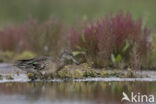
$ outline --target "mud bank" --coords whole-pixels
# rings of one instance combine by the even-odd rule
[[[118,69],[112,70],[103,70],[105,69],[100,70],[96,69],[94,72],[89,66],[89,69],[87,68],[88,66],[84,66],[84,65],[82,66],[67,66],[59,72],[60,76],[55,78],[55,77],[51,79],[45,80],[45,78],[44,81],[55,81],[59,82],[64,81],[103,81],[107,82],[116,81],[156,81],[156,71],[149,71],[145,70],[141,71],[137,71],[133,73],[134,78],[127,75],[130,73],[128,70],[116,70]],[[31,81],[31,80],[26,72],[21,70],[10,64],[0,64],[0,83],[9,82],[26,82]],[[43,81],[43,80],[39,79],[34,80],[37,81]],[[75,73],[74,76],[73,78],[73,73]],[[82,73],[83,71],[83,75],[81,75]]]

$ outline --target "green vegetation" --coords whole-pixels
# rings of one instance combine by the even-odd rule
[[[4,77],[8,80],[13,80],[14,79],[12,75],[7,75]]]
[[[143,76],[139,74],[134,73],[136,72],[129,68],[128,67],[127,71],[123,72],[122,70],[118,70],[112,69],[114,70],[97,69],[89,67],[88,68],[88,64],[83,64],[78,66],[74,65],[70,65],[66,66],[61,70],[57,72],[53,73],[53,75],[49,75],[47,74],[43,75],[39,74],[29,73],[27,75],[28,77],[31,81],[39,79],[42,80],[51,80],[57,78],[66,80],[70,79],[74,79],[91,78],[99,77],[106,78],[112,77],[129,78],[140,78]]]
[[[11,62],[17,60],[26,59],[33,58],[37,55],[36,54],[30,51],[24,51],[20,53],[18,53],[11,51],[0,51],[0,61],[3,62]]]
[[[0,80],[4,79],[3,78],[1,74],[0,76]]]
[[[37,75],[34,73],[27,73],[27,77],[32,80],[36,80],[37,79]]]
[[[26,51],[22,52],[22,53],[15,56],[14,59],[17,60],[27,59],[34,58],[36,56],[35,53],[29,51]]]
[[[44,21],[48,19],[51,15],[53,15],[58,18],[62,21],[67,24],[75,24],[77,19],[87,19],[92,20],[98,19],[102,17],[106,14],[110,12],[115,13],[121,9],[125,11],[130,11],[132,14],[134,18],[144,17],[143,18],[144,23],[154,28],[156,27],[156,22],[155,20],[156,16],[155,12],[156,6],[155,8],[156,1],[154,0],[117,0],[119,1],[113,0],[80,0],[76,1],[70,0],[60,0],[62,1],[56,0],[45,0],[47,1],[39,0],[33,0],[29,1],[21,0],[16,0],[12,1],[8,0],[3,1],[4,0],[0,1],[0,14],[1,12],[0,21],[0,25],[3,26],[7,23],[11,24],[14,23],[19,24],[26,20],[30,15],[33,17],[37,17],[40,21]]]

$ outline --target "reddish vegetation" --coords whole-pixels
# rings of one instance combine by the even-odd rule
[[[143,26],[141,19],[133,20],[130,13],[125,14],[121,11],[114,15],[107,15],[103,20],[99,20],[95,22],[90,22],[92,23],[85,22],[84,26],[80,29],[76,28],[71,29],[69,38],[71,50],[80,52],[85,57],[81,57],[97,66],[108,66],[123,61],[127,66],[131,65],[135,67],[140,64],[144,61],[142,58],[146,57],[148,52],[151,47],[151,43],[149,39],[151,31],[147,27]],[[65,32],[64,25],[52,17],[49,21],[41,23],[37,22],[37,20],[31,19],[27,21],[22,25],[5,27],[4,29],[0,30],[0,49],[4,51],[10,50],[8,51],[20,52],[26,50],[30,50],[40,55],[50,55],[55,56],[59,53],[61,49],[65,47],[67,40],[65,43],[65,34],[68,34],[68,32]]]
[[[7,50],[12,51],[20,51],[28,48],[28,44],[25,39],[24,37],[25,33],[25,29],[24,26],[10,26],[6,27],[2,30],[0,32],[0,38],[1,36],[0,41],[0,49],[4,51],[9,51]]]
[[[37,20],[33,19],[31,19],[27,21],[22,25],[16,26],[9,26],[5,28],[0,31],[0,49],[6,51],[13,51],[20,52],[26,50],[30,50],[40,55],[53,55],[59,52],[61,48],[62,45],[63,47],[62,39],[64,36],[63,29],[63,25],[53,18],[50,19],[50,20],[43,23],[38,23]]]
[[[72,48],[75,51],[85,51],[86,53],[85,57],[90,57],[94,64],[101,65],[107,65],[111,63],[110,61],[111,59],[111,54],[124,56],[123,59],[127,61],[130,61],[130,54],[131,52],[134,47],[136,52],[141,56],[146,56],[147,51],[150,49],[150,42],[148,38],[149,38],[150,34],[150,30],[145,27],[143,28],[142,20],[141,19],[137,20],[133,20],[129,12],[125,16],[122,11],[119,11],[115,16],[111,15],[105,16],[104,20],[100,20],[95,23],[89,23],[87,26],[86,24],[82,30],[71,29],[70,39]],[[123,48],[125,47],[126,43],[126,42],[131,45],[123,52]],[[86,39],[85,40],[85,41],[82,40]]]
[[[59,22],[53,18],[52,18],[47,21],[43,23],[39,23],[35,20],[31,20],[28,22],[27,23],[27,28],[28,26],[27,30],[26,35],[27,33],[26,38],[28,42],[29,40],[29,44],[31,48],[31,50],[40,55],[51,55],[56,56],[58,54],[65,44],[64,40],[63,40],[65,36],[64,29],[63,25]]]

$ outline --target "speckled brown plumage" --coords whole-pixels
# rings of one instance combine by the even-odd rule
[[[72,54],[66,53],[64,55],[63,53],[59,59],[53,59],[52,57],[44,56],[34,58],[30,59],[22,60],[17,61],[15,66],[19,67],[18,68],[27,72],[39,73],[44,74],[49,73],[47,74],[52,73],[53,73],[60,70],[62,68],[66,65],[66,61],[68,60],[72,60],[74,63],[78,64],[78,62],[73,58]]]

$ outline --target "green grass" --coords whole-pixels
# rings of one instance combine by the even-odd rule
[[[155,12],[156,8],[155,3],[156,5],[156,0],[0,0],[0,26],[3,26],[7,24],[5,23],[21,23],[28,18],[28,16],[32,15],[32,16],[37,18],[41,21],[46,20],[52,15],[64,22],[64,23],[69,24],[74,24],[78,19],[82,19],[85,15],[88,19],[95,19],[100,18],[112,11],[112,13],[116,13],[118,10],[122,9],[125,11],[129,11],[133,14],[134,18],[143,17],[144,22],[148,25],[153,28],[156,28],[156,22],[155,17],[156,19],[156,14]]]

